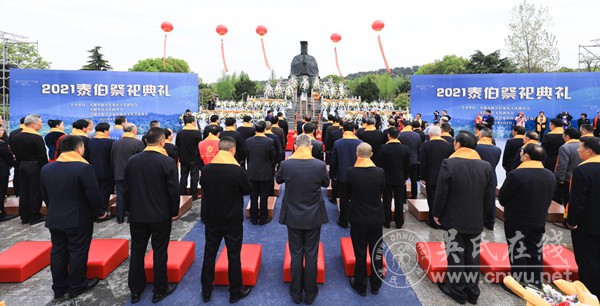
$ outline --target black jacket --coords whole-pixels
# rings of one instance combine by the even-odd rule
[[[239,164],[240,163],[245,159],[245,140],[240,132],[236,131],[224,131],[220,133],[219,138],[221,139],[224,137],[232,137],[236,142],[236,152],[235,157]]]
[[[180,202],[178,173],[177,168],[172,159],[158,152],[144,151],[133,156],[128,160],[125,169],[124,183],[125,187],[124,191],[126,210],[129,210],[129,220],[132,222],[143,223],[151,223],[167,221],[178,215]]]
[[[411,131],[405,131],[400,133],[399,138],[398,138],[402,144],[404,144],[409,148],[410,156],[410,165],[418,164],[419,160],[420,148],[422,144],[421,139],[418,133]]]
[[[362,133],[358,138],[372,146],[372,154],[371,160],[378,166],[381,166],[380,161],[380,147],[386,143],[387,139],[384,139],[383,133],[379,130],[372,131],[366,131]]]
[[[204,166],[200,179],[200,183],[202,187],[202,220],[208,225],[220,225],[241,224],[244,219],[244,195],[251,194],[252,186],[246,177],[246,174],[243,168],[237,165],[212,163]]]
[[[203,139],[200,131],[196,130],[187,130],[183,129],[177,134],[175,144],[178,149],[179,159],[181,163],[195,162],[199,156],[198,143]]]
[[[368,225],[382,225],[385,221],[383,204],[381,199],[383,192],[385,182],[385,178],[384,170],[378,167],[352,167],[348,169],[346,179],[346,190],[349,200],[348,215],[348,219],[351,224]]]
[[[5,177],[10,175],[10,169],[12,168],[14,161],[14,156],[12,152],[9,147],[8,143],[4,141],[0,140],[0,177]],[[0,200],[4,200],[5,199],[0,199]]]
[[[574,169],[573,173],[567,223],[571,225],[578,225],[576,231],[580,231],[596,236],[600,235],[600,227],[597,225],[600,218],[600,205],[598,205],[598,199],[600,199],[600,162],[585,162],[585,161]]]
[[[208,136],[209,131],[208,127],[211,125],[207,125],[204,130],[202,134],[202,139],[206,139]],[[216,125],[220,133],[223,132],[223,127],[219,125]]]
[[[37,161],[40,168],[48,163],[48,158],[46,153],[46,149],[43,138],[39,135],[28,133],[22,132],[16,136],[14,140],[11,148],[15,156],[18,163],[25,161]]]
[[[448,158],[454,151],[453,145],[443,140],[431,140],[426,142],[421,146],[420,167],[420,176],[421,180],[425,181],[427,185],[436,186],[438,177],[441,166],[443,160]]]
[[[97,178],[102,179],[111,179],[114,177],[113,173],[113,169],[111,166],[111,151],[114,140],[109,138],[91,138],[88,144],[89,154],[89,162],[93,167],[95,171]]]
[[[167,152],[168,156],[172,158],[175,162],[176,164],[178,161],[178,150],[177,146],[169,142],[166,142],[164,148]]]
[[[507,173],[512,170],[513,170],[512,165],[514,159],[519,150],[523,145],[523,138],[513,138],[506,141],[502,159],[502,165],[504,169]]]
[[[501,149],[494,145],[490,145],[478,144],[475,150],[478,152],[482,160],[484,160],[490,163],[493,169],[495,170],[499,162],[502,153]]]
[[[410,167],[409,158],[410,154],[407,146],[403,144],[395,142],[383,144],[379,152],[380,166],[384,169],[385,175],[385,183],[392,186],[403,186],[406,180],[409,176]]]
[[[283,119],[280,119],[278,122],[279,127],[283,129],[285,137],[287,138],[289,131],[289,126],[287,120]]]
[[[551,132],[546,134],[545,134],[541,142],[541,146],[545,149],[546,153],[546,158],[543,163],[545,168],[553,172],[554,172],[557,162],[559,148],[565,143],[562,137],[562,133],[555,133]]]
[[[242,136],[243,141],[245,142],[248,138],[253,137],[256,133],[255,129],[254,127],[250,127],[240,126],[242,127],[238,127],[237,130]]]
[[[130,157],[140,152],[144,149],[144,145],[142,141],[138,139],[134,138],[127,137],[123,137],[112,144],[111,153],[111,163],[115,180],[123,180],[124,178],[125,165]]]
[[[262,181],[267,181],[272,180],[274,175],[275,155],[275,147],[274,142],[271,138],[260,136],[254,136],[246,140],[245,148],[246,150],[246,155],[247,175],[249,180]]]

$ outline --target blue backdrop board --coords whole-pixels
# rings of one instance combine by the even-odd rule
[[[178,117],[187,109],[196,109],[198,98],[198,74],[94,71],[39,70],[26,69],[11,69],[10,88],[10,125],[12,130],[18,128],[20,118],[32,113],[40,114],[44,123],[43,134],[50,130],[46,123],[48,119],[60,119],[64,121],[66,131],[70,132],[73,122],[79,119],[92,119],[94,123],[107,122],[113,125],[115,116],[126,115],[128,122],[138,125],[138,133],[145,133],[151,120],[159,120],[162,127],[168,127],[177,131],[182,128]]]
[[[553,118],[563,111],[568,111],[573,117],[573,126],[582,113],[587,113],[590,121],[600,109],[600,73],[582,73],[490,74],[440,75],[412,75],[411,102],[411,114],[421,113],[424,120],[432,123],[435,110],[447,110],[451,118],[450,122],[455,130],[468,129],[472,131],[475,119],[478,113],[484,114],[485,109],[490,109],[495,119],[494,132],[496,137],[509,137],[515,117],[522,111],[529,119],[526,126],[526,130],[533,130],[535,126],[534,120],[542,110],[548,118]]]

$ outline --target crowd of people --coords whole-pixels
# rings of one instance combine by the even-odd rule
[[[364,117],[361,126],[332,115],[319,127],[307,115],[298,124],[292,154],[286,158],[289,125],[282,113],[254,122],[248,115],[237,128],[235,118],[226,118],[222,127],[217,116],[211,116],[209,124],[201,132],[196,117],[183,115],[183,127],[173,142],[173,131],[161,128],[156,120],[141,140],[137,138],[137,127],[122,116],[116,118],[113,128],[106,122],[95,124],[87,118],[75,121],[70,135],[65,135],[63,121],[48,120],[51,131],[43,137],[38,133],[43,124],[40,116],[33,114],[21,119],[22,125],[6,138],[0,130],[0,196],[5,197],[11,167],[15,168],[14,187],[19,199],[19,214],[22,224],[34,225],[45,221],[52,239],[51,268],[55,298],[78,296],[94,287],[99,281],[85,279],[87,258],[95,222],[105,222],[111,218],[108,205],[110,195],[116,190],[117,198],[116,224],[129,223],[131,238],[131,256],[128,281],[132,303],[137,303],[145,288],[144,257],[149,240],[154,251],[154,303],[162,300],[176,289],[176,284],[168,284],[166,270],[167,252],[172,222],[178,219],[180,195],[190,195],[195,199],[201,198],[201,218],[205,225],[205,243],[202,273],[202,300],[211,301],[216,256],[221,240],[225,240],[229,262],[230,302],[234,303],[248,295],[252,289],[242,285],[240,255],[243,237],[244,196],[250,195],[250,223],[260,227],[272,221],[268,213],[268,197],[274,194],[274,182],[285,184],[279,220],[288,230],[292,278],[290,294],[294,303],[312,304],[319,292],[316,284],[318,247],[322,225],[329,222],[321,189],[332,185],[330,202],[340,206],[336,224],[345,229],[349,227],[357,265],[349,284],[358,294],[365,296],[370,283],[371,294],[377,294],[382,284],[383,274],[382,263],[374,261],[374,273],[367,277],[366,254],[381,251],[382,228],[403,228],[404,222],[403,207],[409,185],[411,198],[416,198],[420,183],[426,187],[431,228],[442,230],[448,259],[448,273],[459,275],[440,285],[440,290],[459,303],[476,303],[479,296],[479,245],[484,228],[493,231],[495,220],[496,167],[500,162],[507,175],[497,200],[505,207],[505,233],[510,250],[518,250],[527,256],[510,256],[513,276],[520,282],[541,286],[541,244],[548,207],[553,199],[569,208],[564,226],[570,228],[580,277],[593,294],[600,294],[599,231],[594,222],[600,215],[597,199],[600,195],[600,140],[597,136],[597,121],[579,124],[579,130],[565,126],[562,118],[548,119],[550,131],[542,138],[545,121],[536,119],[541,129],[527,132],[520,122],[513,127],[513,136],[503,149],[497,148],[492,132],[494,120],[489,110],[475,126],[475,131],[453,131],[450,116],[444,110],[434,124],[427,127],[418,113],[412,121],[398,116],[391,117],[384,130],[376,112]],[[43,200],[48,208],[47,218],[39,214]],[[0,220],[9,220],[4,207],[0,205]],[[466,277],[470,273],[477,273],[475,278]],[[321,140],[316,138],[320,127]]]

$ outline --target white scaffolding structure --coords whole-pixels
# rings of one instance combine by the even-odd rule
[[[584,69],[588,71],[594,71],[600,68],[600,38],[591,40],[589,45],[579,45],[578,70],[578,71],[582,71],[582,64],[584,64]]]

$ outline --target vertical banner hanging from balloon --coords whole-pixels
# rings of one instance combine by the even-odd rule
[[[378,42],[379,46],[384,62],[388,74],[392,74],[390,69],[385,55],[380,36],[379,32],[384,28],[385,24],[384,22],[380,20],[375,20],[372,25],[372,29],[376,31],[378,34]]]
[[[264,59],[267,69],[271,69],[269,64],[265,49],[263,38],[263,36],[267,33],[267,29],[264,25],[260,25],[256,27],[256,32],[261,38],[261,42]]]
[[[333,33],[330,37],[330,38],[334,44],[334,50],[336,66],[340,77],[344,77],[343,76],[340,69],[338,58],[337,49],[336,45],[341,39],[342,38],[340,34],[338,33]]]
[[[224,25],[218,25],[216,28],[216,32],[222,37],[221,40],[221,49],[222,59],[224,67],[225,72],[228,72],[228,70],[225,57],[224,47],[223,36],[227,34],[228,30],[226,26]]]
[[[173,25],[169,22],[164,21],[161,25],[162,30],[165,32],[164,41],[163,63],[163,68],[167,67],[166,66],[166,51],[167,37],[167,33],[172,31],[173,29]]]

